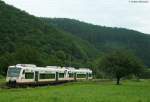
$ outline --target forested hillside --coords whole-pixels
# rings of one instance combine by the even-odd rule
[[[0,74],[6,74],[7,67],[10,65],[20,63],[29,63],[38,65],[42,66],[49,65],[70,66],[77,67],[90,67],[96,59],[97,61],[97,56],[101,56],[104,53],[108,53],[116,49],[126,49],[131,51],[144,61],[145,65],[150,66],[149,62],[150,58],[150,35],[144,34],[143,33],[131,30],[120,28],[103,27],[103,26],[94,25],[79,21],[71,19],[55,18],[56,19],[46,18],[39,18],[29,14],[14,7],[6,4],[0,0],[0,59]]]
[[[12,6],[8,5],[7,6],[4,2],[0,1],[0,70],[1,68],[0,73],[6,74],[5,73],[8,66],[9,65],[10,65],[18,63],[31,63],[43,66],[46,65],[51,65],[72,66],[88,66],[88,64],[91,58],[95,56],[96,52],[97,52],[95,48],[86,41],[83,40],[75,36],[60,30],[52,26],[46,24],[40,20],[38,18],[31,15]]]
[[[59,18],[52,19],[48,18],[41,18],[44,22],[59,28],[74,35],[83,39],[87,41],[94,46],[101,52],[110,52],[114,49],[126,49],[131,51],[141,58],[145,63],[146,65],[150,66],[150,62],[149,64],[150,58],[150,35],[135,31],[121,28],[114,28],[101,26],[95,25],[90,24],[75,20],[71,19]]]

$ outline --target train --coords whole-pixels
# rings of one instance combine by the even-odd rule
[[[88,68],[81,68],[77,69],[73,67],[65,67],[55,66],[37,67],[36,65],[32,64],[15,64],[17,65],[10,66],[8,67],[6,79],[7,84],[10,85],[14,86],[15,85],[38,85],[54,83],[69,81],[87,80],[91,80],[93,77],[92,72],[93,71]]]

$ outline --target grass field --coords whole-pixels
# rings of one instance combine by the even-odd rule
[[[140,82],[132,81],[124,81],[122,85],[115,85],[114,82],[79,82],[67,83],[62,85],[56,86],[49,86],[32,88],[28,88],[8,89],[0,89],[0,102],[150,102],[150,80],[144,80]]]

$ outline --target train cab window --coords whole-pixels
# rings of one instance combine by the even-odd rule
[[[59,73],[59,78],[64,78],[64,73]]]
[[[26,72],[25,75],[25,79],[33,79],[34,77],[34,73],[32,72]]]
[[[10,77],[19,77],[21,69],[21,68],[14,67],[12,68],[8,68],[8,72],[6,73],[8,73],[7,76]]]
[[[40,74],[40,79],[55,79],[55,74]]]
[[[77,78],[86,78],[86,74],[77,74]]]

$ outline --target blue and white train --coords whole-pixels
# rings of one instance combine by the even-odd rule
[[[92,70],[91,70],[87,68],[82,68],[76,69],[72,67],[63,67],[55,66],[37,67],[36,65],[28,64],[16,64],[18,65],[9,66],[8,69],[7,73],[6,82],[9,84],[26,85],[30,85],[35,84],[33,85],[40,84],[47,84],[55,82],[69,81],[80,80],[88,80],[92,79]]]

